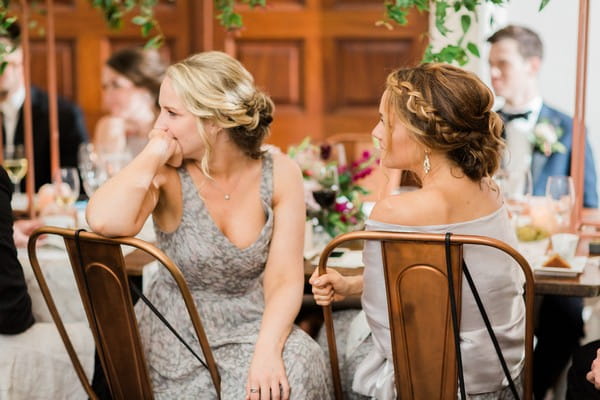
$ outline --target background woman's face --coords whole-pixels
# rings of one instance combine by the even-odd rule
[[[106,111],[111,115],[121,117],[127,119],[137,111],[139,107],[154,107],[150,93],[146,89],[138,87],[129,79],[108,66],[104,66],[102,72],[103,106]]]
[[[422,162],[424,157],[424,150],[420,144],[415,140],[407,128],[394,113],[388,113],[387,106],[387,92],[385,92],[381,100],[379,108],[380,120],[374,128],[372,134],[379,142],[382,150],[381,157],[381,162],[383,166],[390,168],[398,169],[417,170]],[[391,122],[391,134],[388,133],[388,127]]]

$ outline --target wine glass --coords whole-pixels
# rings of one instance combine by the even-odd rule
[[[563,230],[568,228],[570,224],[571,213],[575,202],[575,192],[572,178],[569,176],[549,176],[546,186],[546,197],[552,202],[559,228]]]
[[[79,176],[77,168],[68,167],[70,168],[61,168],[57,173],[53,180],[53,183],[55,191],[55,201],[61,208],[67,209],[72,205],[73,205],[79,196],[80,190],[80,185]]]
[[[515,225],[518,226],[520,217],[528,210],[532,192],[532,177],[529,169],[513,171],[501,170],[494,178],[499,187]]]
[[[337,166],[333,164],[326,164],[317,171],[315,178],[318,184],[317,190],[313,190],[313,196],[315,200],[322,208],[324,210],[331,208],[335,203],[336,197],[339,190],[339,182]]]
[[[107,180],[108,174],[102,160],[94,148],[93,144],[89,143],[85,143],[80,145],[78,157],[79,161],[79,168],[81,175],[83,188],[88,198]]]
[[[28,160],[26,159],[23,145],[16,145],[12,146],[6,146],[4,153],[4,158],[3,165],[10,179],[14,186],[14,191],[15,197],[20,194],[20,182],[26,174],[28,169]]]

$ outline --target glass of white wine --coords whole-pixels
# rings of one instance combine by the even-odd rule
[[[20,194],[20,183],[26,174],[28,169],[28,162],[25,156],[24,147],[23,145],[15,145],[5,147],[3,166],[14,186],[14,191],[15,195]]]
[[[55,189],[55,201],[61,208],[67,209],[73,205],[79,196],[80,192],[80,182],[77,168],[70,167],[66,168],[61,168],[57,173],[53,180],[53,184]]]

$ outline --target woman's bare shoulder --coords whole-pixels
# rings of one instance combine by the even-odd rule
[[[432,224],[432,221],[441,221],[446,218],[447,210],[446,201],[442,193],[436,190],[419,189],[414,191],[406,192],[386,197],[378,201],[375,205],[369,218],[381,222],[398,225],[415,226]]]

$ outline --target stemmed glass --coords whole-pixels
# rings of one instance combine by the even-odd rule
[[[320,168],[315,176],[316,180],[319,185],[317,189],[313,191],[313,196],[315,200],[322,208],[325,211],[329,209],[334,205],[339,189],[339,182],[337,166],[332,164],[327,164]]]
[[[506,202],[507,207],[511,214],[515,226],[518,226],[521,215],[527,211],[529,207],[530,200],[532,193],[532,179],[530,169],[509,172],[505,170],[499,172],[494,178]]]
[[[79,149],[79,169],[81,173],[83,188],[88,198],[107,180],[108,174],[100,157],[95,151],[92,143],[83,143]]]
[[[552,202],[557,218],[557,224],[561,230],[568,229],[570,222],[571,214],[575,201],[575,192],[572,178],[569,176],[549,176],[546,186],[546,197]]]
[[[28,161],[25,156],[23,145],[16,145],[10,147],[8,146],[5,148],[3,165],[10,179],[14,186],[14,191],[15,197],[20,194],[20,183],[26,174],[28,169]]]
[[[55,189],[55,201],[61,208],[67,209],[72,205],[73,205],[79,196],[80,190],[80,185],[79,176],[77,168],[62,168],[57,173],[53,180],[53,184]]]

